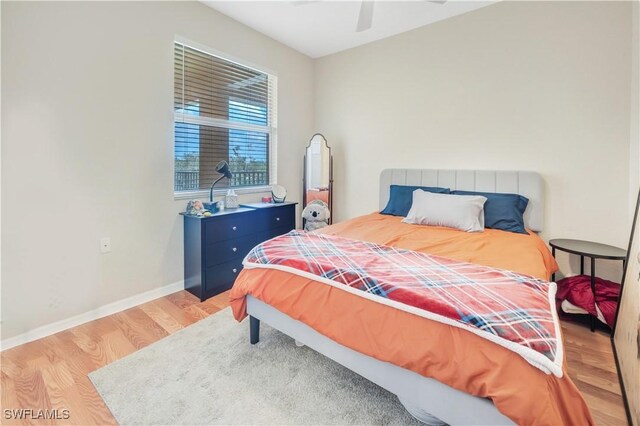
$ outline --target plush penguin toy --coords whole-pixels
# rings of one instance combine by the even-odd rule
[[[324,227],[328,225],[330,216],[330,211],[327,204],[323,201],[319,200],[313,200],[303,209],[302,216],[305,221],[304,231],[313,231]]]

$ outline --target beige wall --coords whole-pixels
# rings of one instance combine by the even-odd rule
[[[339,220],[377,210],[378,176],[383,167],[532,170],[542,173],[547,190],[545,238],[563,237],[588,239],[625,247],[629,231],[629,112],[630,98],[631,4],[627,2],[501,2],[455,18],[316,60],[316,129],[326,135],[335,155],[335,218]],[[620,280],[619,266],[604,265],[618,269],[611,275]]]
[[[186,200],[173,201],[173,41],[176,34],[277,72],[279,98],[278,169],[279,182],[289,189],[290,200],[300,199],[303,149],[313,131],[313,62],[308,58],[196,2],[61,2],[57,3],[2,2],[2,322],[3,340],[36,327],[92,310],[108,303],[182,280],[182,219],[176,214],[185,208]],[[113,252],[102,255],[99,251],[99,238],[111,236]],[[257,200],[262,194],[252,194],[243,200]]]

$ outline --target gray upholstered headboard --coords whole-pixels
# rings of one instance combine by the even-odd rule
[[[544,185],[541,177],[537,172],[521,171],[455,170],[415,169],[386,169],[381,172],[380,179],[380,190],[379,205],[380,210],[384,209],[389,199],[389,189],[391,184],[406,185],[433,186],[449,188],[453,190],[463,190],[489,192],[512,193],[523,195],[530,200],[524,215],[526,227],[536,232],[542,231],[544,223]]]

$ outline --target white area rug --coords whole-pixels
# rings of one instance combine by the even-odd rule
[[[362,424],[420,424],[409,415],[394,395],[327,358],[306,347],[296,347],[292,339],[262,323],[260,341],[256,346],[249,343],[248,319],[239,324],[232,317],[231,310],[228,308],[90,374],[90,378],[118,422],[122,424],[319,424],[325,425]]]

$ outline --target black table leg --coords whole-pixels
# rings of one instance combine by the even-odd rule
[[[555,259],[556,252],[556,248],[554,247],[552,247],[552,255]],[[555,273],[556,272],[552,273],[551,277],[551,281],[554,282],[555,282]]]
[[[596,303],[596,298],[595,277],[595,260],[594,258],[590,258],[591,268],[591,288],[594,299],[594,307],[597,306]],[[593,332],[595,331],[596,323],[596,317],[592,315],[591,318],[591,331]],[[597,307],[596,310],[597,312]]]

